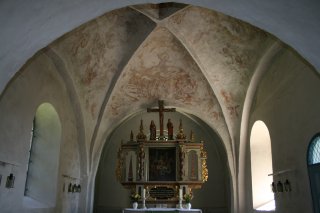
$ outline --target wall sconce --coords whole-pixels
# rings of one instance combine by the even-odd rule
[[[68,192],[72,192],[72,185],[73,184],[69,183],[68,188]]]
[[[284,183],[284,189],[286,192],[290,192],[291,190],[291,184],[287,178],[286,181]]]
[[[81,187],[79,183],[78,185],[75,183],[71,183],[74,182],[79,182],[76,180],[79,180],[80,182],[81,178],[77,178],[64,174],[62,174],[62,178],[63,177],[67,179],[70,179],[71,182],[69,183],[68,188],[68,192],[73,192],[71,193],[77,192],[81,192]],[[65,190],[65,182],[63,185],[63,193]]]
[[[15,177],[11,172],[9,176],[7,176],[6,187],[7,188],[14,188],[14,183]]]
[[[274,182],[272,182],[271,187],[272,192],[274,193],[278,192],[276,190],[276,186]]]
[[[277,187],[277,192],[278,192],[282,193],[283,191],[283,185],[281,181],[278,181],[277,185],[276,189]]]
[[[81,192],[81,188],[80,184],[76,185],[78,184],[73,184],[70,182],[68,186],[68,192],[72,192],[73,193],[77,192],[77,193]]]
[[[73,184],[72,189],[73,194],[75,192],[77,192],[77,185],[75,184]]]

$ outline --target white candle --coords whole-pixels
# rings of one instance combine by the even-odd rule
[[[145,199],[146,193],[146,189],[143,189],[142,198]]]
[[[179,200],[182,200],[182,189],[179,189]]]

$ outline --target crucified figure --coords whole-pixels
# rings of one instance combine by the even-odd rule
[[[158,103],[159,107],[158,109],[152,108],[147,108],[147,112],[159,112],[160,131],[160,135],[159,138],[162,139],[164,138],[163,131],[163,120],[164,118],[163,113],[166,112],[174,112],[177,110],[174,108],[164,108],[163,100],[159,100]]]

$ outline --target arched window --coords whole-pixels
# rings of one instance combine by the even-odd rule
[[[272,176],[267,175],[273,173],[272,159],[271,141],[268,129],[264,122],[260,121],[256,121],[253,126],[251,132],[250,140],[251,162],[252,184],[253,206],[254,209],[266,211],[275,209],[274,195],[271,190],[270,185],[273,181]]]
[[[319,181],[320,175],[320,133],[319,133],[313,137],[309,145],[307,157],[308,170],[309,172],[310,185],[313,201],[313,206],[314,212],[319,212],[320,210],[320,185]]]
[[[53,106],[48,103],[43,103],[38,108],[35,115],[31,135],[29,157],[29,161],[27,167],[27,174],[25,188],[25,204],[29,207],[36,207],[43,206],[50,207],[55,206],[56,200],[57,185],[59,164],[60,143],[61,137],[61,125],[59,117]]]
[[[313,138],[310,143],[308,151],[308,165],[311,165],[315,164],[320,163],[320,134],[319,134],[314,137]]]

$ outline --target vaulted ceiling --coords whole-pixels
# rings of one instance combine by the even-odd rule
[[[109,12],[71,31],[52,43],[34,57],[48,56],[63,75],[68,89],[73,91],[75,104],[79,106],[78,114],[82,117],[85,124],[86,147],[91,158],[101,151],[107,135],[124,119],[146,108],[157,104],[157,100],[162,99],[167,105],[176,107],[180,112],[190,114],[200,118],[219,134],[229,155],[229,163],[232,163],[238,148],[240,129],[241,117],[248,89],[254,74],[261,60],[273,45],[281,42],[273,36],[248,24],[212,10],[190,5],[171,3],[161,3],[126,7]]]

